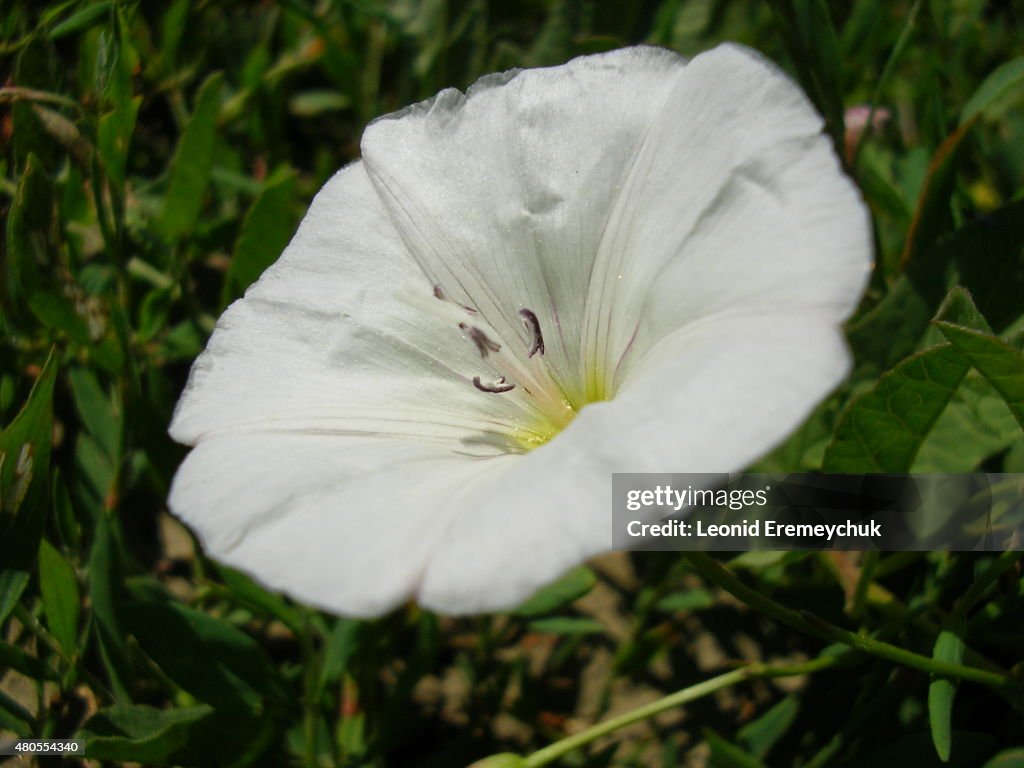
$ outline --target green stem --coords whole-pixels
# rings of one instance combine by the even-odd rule
[[[832,643],[839,643],[900,664],[932,674],[977,682],[996,689],[1014,688],[1019,684],[1008,676],[968,666],[939,661],[867,636],[860,635],[831,624],[811,613],[787,608],[745,584],[735,575],[706,553],[700,552],[687,552],[684,556],[703,576],[751,607],[789,626]]]
[[[590,727],[578,733],[560,740],[526,757],[523,762],[524,768],[540,768],[601,737],[626,726],[655,716],[663,712],[704,697],[717,691],[749,679],[797,676],[811,673],[838,665],[845,658],[841,655],[828,655],[804,663],[789,665],[774,665],[755,663],[733,670],[676,692],[651,703]]]

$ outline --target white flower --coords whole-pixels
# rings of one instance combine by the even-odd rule
[[[454,89],[369,125],[362,139],[363,159],[339,171],[320,192],[283,257],[222,318],[195,367],[170,427],[174,439],[195,446],[176,475],[169,506],[198,532],[209,554],[302,601],[342,614],[377,615],[411,598],[442,612],[461,613],[510,608],[569,567],[611,546],[611,473],[629,471],[738,471],[783,439],[845,375],[850,361],[840,328],[861,294],[872,257],[867,213],[852,183],[843,176],[814,108],[786,76],[750,50],[727,44],[687,62],[667,51],[643,47],[575,59],[564,66],[486,76],[464,95]]]

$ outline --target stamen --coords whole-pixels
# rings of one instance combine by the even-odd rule
[[[477,310],[464,304],[458,304],[448,297],[444,292],[440,284],[435,284],[433,288],[433,293],[434,297],[440,300],[455,303],[469,314],[474,315],[478,314]]]
[[[474,376],[472,382],[477,389],[484,392],[493,393],[502,393],[510,391],[515,388],[515,384],[506,384],[506,377],[500,376],[495,384],[483,384],[479,376]]]
[[[490,352],[500,352],[501,345],[493,341],[479,328],[462,323],[459,323],[459,328],[467,333],[472,341],[475,343],[482,358],[487,358]]]
[[[537,353],[544,354],[545,348],[539,321],[535,313],[528,309],[524,309],[519,310],[519,314],[524,320],[531,333],[531,343],[528,358],[532,358]]]

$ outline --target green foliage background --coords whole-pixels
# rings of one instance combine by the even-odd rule
[[[850,382],[757,468],[773,471],[1024,471],[1024,201],[1024,6],[994,1],[667,0],[629,3],[576,0],[361,0],[262,2],[71,0],[47,3],[1,1],[0,205],[6,220],[0,295],[0,734],[82,738],[93,761],[155,765],[463,765],[495,752],[531,753],[587,725],[744,663],[783,665],[784,680],[759,667],[715,693],[565,755],[565,765],[750,766],[1024,765],[1020,665],[1024,643],[1024,588],[1018,556],[745,554],[727,565],[662,554],[614,556],[580,568],[512,614],[451,621],[408,607],[374,623],[335,619],[266,592],[244,576],[208,561],[164,511],[168,484],[184,452],[165,435],[174,402],[219,313],[280,254],[312,195],[334,170],[356,157],[362,126],[379,115],[499,69],[562,63],[573,56],[643,41],[692,54],[727,39],[755,46],[794,75],[814,100],[874,215],[878,259],[869,294],[848,329],[857,364]],[[856,105],[875,105],[884,124],[858,139],[843,122]]]

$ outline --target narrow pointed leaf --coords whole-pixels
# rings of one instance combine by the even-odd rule
[[[49,462],[52,434],[52,398],[57,365],[51,353],[22,410],[0,435],[0,561],[8,568],[30,570],[38,551],[46,509],[43,503],[49,487]]]
[[[946,678],[936,678],[930,683],[928,699],[929,720],[933,742],[937,754],[944,763],[950,760],[952,745],[952,708],[957,686],[954,680]],[[934,646],[933,658],[941,662],[957,664],[962,663],[965,646],[963,639],[965,624],[961,621],[955,626],[945,628],[939,635]]]
[[[40,585],[44,610],[49,628],[69,657],[75,656],[77,652],[77,630],[80,611],[80,602],[78,585],[74,570],[65,557],[44,539],[40,546],[39,561]]]
[[[171,166],[170,179],[161,216],[158,222],[158,229],[166,241],[175,242],[192,231],[202,208],[204,196],[209,183],[214,157],[218,109],[222,75],[217,73],[209,76],[200,88],[193,113],[179,141]]]
[[[1024,88],[1024,56],[1005,63],[992,72],[982,83],[964,107],[960,117],[960,124],[964,125],[980,115],[987,117],[994,117],[1005,99],[1014,95],[1019,99]]]

